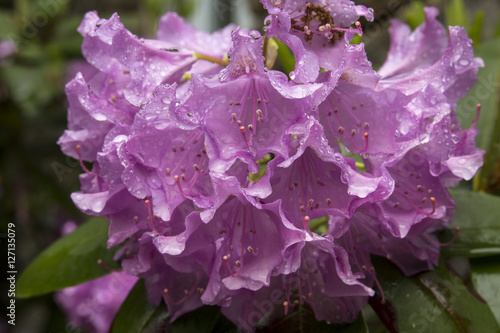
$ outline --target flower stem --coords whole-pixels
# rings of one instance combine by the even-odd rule
[[[225,66],[229,65],[229,61],[221,59],[203,54],[195,52],[193,52],[194,57],[198,60],[204,60],[221,65],[221,66]]]

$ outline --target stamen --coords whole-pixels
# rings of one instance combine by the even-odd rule
[[[250,246],[247,247],[248,252],[250,252],[250,253],[255,255],[255,253],[254,249]]]
[[[114,272],[116,271],[112,269],[104,263],[102,259],[98,259],[97,261],[97,265],[98,264],[107,270],[112,273],[113,272]]]
[[[460,229],[461,228],[457,226],[455,229],[454,235],[451,240],[445,243],[440,243],[438,244],[442,247],[446,247],[452,245],[455,241],[458,235]]]
[[[245,128],[244,126],[240,126],[240,128],[239,128],[244,140],[247,147],[248,148],[250,148],[250,146],[247,140],[245,133],[246,131],[245,132]]]
[[[361,36],[363,35],[363,32],[361,28],[361,24],[358,20],[357,22],[356,20],[355,25],[358,32],[358,35]]]
[[[180,178],[179,175],[174,175],[174,180],[176,183],[179,189],[179,190],[183,195],[188,196],[190,191],[187,192],[189,193],[184,192],[184,191],[181,185],[180,180],[181,178],[184,181],[186,181],[186,178],[184,174],[181,174]]]
[[[407,197],[408,191],[405,191],[403,195],[402,195],[409,204],[415,209],[422,214],[429,216],[434,214],[436,211],[436,201],[435,197],[430,197],[430,199],[433,209],[431,212],[427,212],[422,209],[414,204],[411,200]]]
[[[474,128],[476,125],[478,121],[480,114],[481,108],[481,104],[477,104],[476,115],[475,119],[470,127],[470,128]]]
[[[285,317],[288,313],[289,305],[288,301],[284,301],[283,304],[284,309],[285,309],[284,313]]]
[[[153,223],[153,218],[151,206],[150,201],[148,198],[146,201],[145,199],[145,204],[148,210],[148,221],[150,225],[151,228],[155,233],[160,234],[156,228],[155,227]]]
[[[480,114],[481,108],[481,104],[477,104],[476,109],[476,116],[473,122],[469,128],[474,128],[476,125],[478,121]],[[456,126],[457,125],[453,124],[450,127],[450,128],[452,132],[455,130]],[[460,132],[455,133],[457,134],[461,134],[467,131],[468,130],[464,130]]]
[[[383,291],[382,287],[380,283],[376,277],[376,274],[375,269],[372,265],[370,268],[370,273],[371,273],[380,292],[382,297],[381,303],[384,304],[386,303],[385,295]]]
[[[232,270],[228,262],[229,258],[229,255],[224,255],[223,258],[222,258],[229,272],[232,277],[235,277],[235,275]]]
[[[76,150],[78,155],[79,161],[81,167],[84,171],[85,173],[89,174],[91,173],[84,164],[83,161],[81,153],[81,145],[76,145]]]
[[[310,217],[306,215],[304,218],[304,228],[305,230],[309,230],[309,226],[308,223],[310,219]]]

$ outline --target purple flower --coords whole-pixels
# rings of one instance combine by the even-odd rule
[[[453,185],[461,179],[470,180],[476,173],[483,164],[484,156],[484,151],[476,147],[475,138],[478,132],[474,127],[475,124],[468,129],[463,131],[455,130],[452,136],[457,143],[453,153],[444,163],[445,167],[439,171],[440,173],[444,173],[449,170],[453,176],[454,180],[451,180],[448,184],[448,186]],[[460,129],[457,119],[455,119],[451,125],[451,128]]]
[[[405,237],[412,226],[427,218],[439,220],[445,217],[449,209],[455,208],[455,204],[439,177],[436,177],[430,174],[428,162],[422,156],[417,149],[416,151],[411,151],[402,159],[393,165],[389,166],[387,170],[394,182],[394,187],[391,195],[376,205],[381,209],[380,216],[380,222],[396,237]]]
[[[356,275],[351,272],[347,254],[342,248],[334,245],[330,239],[318,236],[308,240],[301,253],[301,265],[294,273],[279,275],[272,278],[270,285],[255,292],[243,291],[231,299],[230,303],[222,307],[222,313],[226,316],[245,332],[253,332],[257,324],[263,319],[268,323],[289,313],[293,307],[307,303],[311,305],[318,320],[327,320],[334,323],[341,323],[353,321],[367,301],[367,297],[373,295],[374,291],[358,281],[363,275]]]
[[[221,58],[227,53],[231,46],[231,32],[236,29],[236,25],[230,24],[223,29],[210,34],[199,30],[185,22],[183,18],[172,12],[169,12],[162,16],[159,22],[157,34],[157,40],[168,43],[172,49],[182,49],[189,50],[204,54],[209,56]],[[221,70],[220,66],[215,69]],[[204,64],[210,64],[208,61]],[[213,63],[210,66],[215,67]]]
[[[284,216],[279,203],[268,204],[258,208],[242,198],[230,197],[217,211],[212,220],[205,224],[201,219],[199,213],[192,213],[186,220],[186,230],[177,236],[160,236],[153,241],[161,253],[171,256],[177,255],[183,257],[188,254],[192,259],[202,255],[206,257],[205,263],[209,264],[209,280],[201,297],[202,301],[206,304],[215,304],[236,293],[241,289],[257,290],[269,284],[272,272],[288,272],[299,264],[297,256],[293,254],[300,250],[305,236],[303,232],[292,225]],[[165,259],[172,264],[173,258]]]
[[[271,195],[266,198],[265,202],[272,202],[281,199],[285,215],[299,228],[304,228],[308,231],[307,220],[330,215],[349,217],[354,210],[365,201],[372,199],[365,198],[378,189],[381,178],[366,176],[358,172],[355,166],[355,162],[334,151],[327,145],[321,125],[315,120],[311,120],[309,126],[302,130],[305,135],[296,137],[292,144],[293,157],[287,160],[276,158],[269,163],[267,172],[261,182],[269,182],[272,189]],[[298,132],[298,125],[291,129]]]
[[[0,41],[0,66],[3,65],[3,58],[5,58],[14,53],[17,52],[17,47],[15,43],[11,40],[2,40],[4,41]]]
[[[349,219],[338,217],[331,218],[329,222],[329,233],[335,238],[334,243],[347,251],[353,272],[367,274],[367,278],[376,279],[376,273],[372,268],[369,254],[374,254],[388,258],[400,268],[405,275],[409,276],[426,270],[433,269],[438,263],[441,244],[431,232],[445,227],[451,220],[450,214],[440,221],[427,218],[412,227],[404,238],[395,237],[378,221],[380,216],[373,207],[366,205],[361,208]]]
[[[17,50],[17,48],[14,42],[10,40],[4,40],[0,42],[0,58],[6,57],[7,56],[13,53]]]
[[[121,305],[136,282],[137,278],[122,271],[112,273],[91,281],[72,287],[66,288],[58,292],[55,296],[56,301],[68,316],[69,323],[76,327],[85,328],[88,332],[101,333],[109,332],[113,320]]]
[[[68,128],[61,137],[58,142],[64,153],[76,159],[80,159],[80,154],[77,150],[77,146],[81,146],[81,159],[89,161],[94,161],[103,144],[105,135],[113,126],[110,122],[105,119],[98,120],[91,116],[95,110],[100,110],[105,109],[106,101],[91,93],[85,80],[80,73],[75,78],[66,85],[66,93],[69,101],[68,118]]]
[[[265,70],[263,57],[261,53],[262,38],[256,31],[250,32],[238,29],[233,32],[233,47],[229,53],[231,64],[221,72],[218,78],[209,78],[193,77],[188,95],[176,110],[173,116],[180,127],[192,129],[198,127],[205,131],[211,170],[226,171],[236,157],[248,163],[251,172],[257,172],[255,161],[268,153],[273,153],[287,158],[289,141],[284,134],[285,130],[303,115],[311,110],[312,95],[321,88],[321,84],[296,85],[288,83],[285,74],[278,72]]]
[[[377,90],[377,84],[381,77],[371,68],[371,63],[367,60],[363,44],[347,46],[345,66],[342,74],[336,86],[332,87],[324,102],[319,107],[319,119],[325,130],[326,135],[332,147],[335,148],[339,139],[349,152],[365,156],[369,154],[371,158],[383,158],[396,152],[396,131],[398,126],[397,113],[402,111],[407,104],[409,99],[395,89],[388,88],[381,91]]]
[[[166,264],[164,259],[152,243],[152,236],[146,232],[141,238],[130,241],[125,245],[126,250],[122,265],[125,271],[144,279],[149,301],[156,306],[161,306],[162,300],[166,304],[172,321],[187,312],[192,311],[203,305],[200,300],[200,296],[203,292],[203,287],[206,283],[207,278],[203,271],[199,268],[190,267],[186,270],[175,270],[170,266]]]
[[[359,17],[374,18],[371,10],[347,0],[313,1],[261,1],[269,13],[265,36],[279,39],[290,47],[298,60],[290,81],[284,73],[266,69],[262,35],[232,25],[212,34],[199,31],[171,12],[161,18],[156,39],[139,39],[126,30],[115,13],[109,20],[100,19],[95,12],[88,13],[78,29],[84,37],[82,52],[94,69],[84,76],[79,72],[65,87],[69,102],[68,129],[58,141],[64,153],[78,159],[84,172],[80,177],[81,191],[71,194],[75,205],[87,214],[107,217],[110,221],[108,246],[123,244],[116,256],[127,273],[145,280],[149,300],[155,305],[166,304],[172,320],[205,304],[221,306],[224,314],[244,331],[254,331],[257,324],[277,320],[300,304],[309,303],[317,319],[337,323],[353,321],[379,282],[369,256],[384,255],[410,275],[436,266],[441,245],[432,233],[449,225],[455,205],[446,188],[462,179],[470,179],[481,165],[483,152],[475,147],[475,123],[467,130],[461,130],[454,110],[457,102],[475,81],[482,60],[473,58],[471,43],[462,28],[451,27],[449,36],[435,18],[438,10],[426,8],[426,22],[414,32],[398,21],[393,22],[391,52],[379,72],[374,71],[362,45],[349,45],[354,33],[361,33]],[[82,161],[94,163],[90,169]]]
[[[449,27],[449,37],[446,36],[445,30],[435,18],[438,14],[437,8],[425,8],[426,22],[414,31],[402,23],[396,20],[393,21],[393,26],[390,31],[392,40],[388,58],[378,73],[383,77],[379,84],[379,89],[393,87],[408,95],[419,91],[429,84],[434,86],[441,92],[445,94],[451,106],[455,108],[459,98],[464,97],[466,93],[472,86],[477,78],[478,68],[485,66],[481,59],[473,57],[472,41],[468,37],[463,27]]]
[[[113,14],[109,20],[100,19],[95,12],[88,12],[79,28],[79,32],[85,37],[82,47],[83,53],[88,62],[105,73],[120,71],[129,76],[130,80],[124,90],[124,94],[127,100],[133,105],[139,106],[151,98],[153,92],[159,84],[178,82],[197,60],[194,51],[202,50],[208,45],[220,44],[219,48],[210,48],[214,51],[213,56],[223,57],[225,51],[223,47],[228,45],[230,27],[213,35],[205,34],[196,30],[174,14],[166,15],[162,18],[158,34],[159,40],[139,39],[125,29],[117,14]],[[176,37],[198,34],[198,38],[191,39],[191,43],[187,44]],[[167,32],[174,27],[172,34]]]
[[[270,14],[267,20],[269,24],[265,29],[267,36],[278,38],[290,47],[296,57],[296,68],[290,75],[291,79],[297,82],[311,82],[315,80],[319,72],[320,67],[329,70],[336,70],[342,64],[348,43],[354,35],[361,32],[358,20],[360,16],[364,16],[369,20],[373,20],[373,11],[361,5],[354,5],[353,1],[343,0],[313,1],[261,0],[264,6]],[[356,30],[350,27],[356,23]]]

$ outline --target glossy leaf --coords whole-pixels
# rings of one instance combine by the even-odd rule
[[[277,321],[270,324],[257,330],[258,333],[273,332],[281,332],[298,333],[315,332],[320,333],[325,332],[354,333],[359,333],[368,332],[368,328],[365,321],[362,313],[360,313],[357,319],[352,323],[337,325],[332,324],[322,321],[317,321],[312,310],[309,305],[305,304],[306,305],[299,305],[293,308],[292,312],[285,317],[281,317]]]
[[[216,306],[203,306],[176,319],[170,326],[169,332],[174,333],[209,333],[235,332],[237,331],[236,327],[223,316],[220,311],[220,308]]]
[[[159,331],[159,326],[168,321],[168,313],[166,307],[162,305],[157,308],[148,301],[144,280],[140,279],[136,284],[127,297],[116,316],[111,331],[112,333],[125,332],[154,332]]]
[[[454,226],[459,226],[460,230],[455,241],[449,246],[442,248],[442,254],[450,256],[460,256],[477,257],[500,254],[500,209],[500,197],[470,191],[458,190],[450,190],[451,193],[457,205],[454,221],[451,228],[439,234],[441,241],[446,242],[452,238]]]
[[[486,300],[497,320],[500,324],[500,288],[499,290],[500,282],[500,256],[477,259],[471,261],[471,269],[472,281],[478,293]]]
[[[488,305],[472,295],[460,279],[450,273],[442,262],[435,270],[410,277],[404,276],[398,268],[387,260],[382,258],[373,258],[378,277],[387,301],[382,305],[380,291],[375,297],[370,299],[370,304],[377,313],[390,332],[438,332],[442,333],[473,332],[497,332],[499,327]]]
[[[108,236],[108,221],[98,218],[93,218],[69,234],[59,239],[41,253],[24,271],[17,282],[17,297],[30,297],[40,295],[85,282],[110,273],[100,265],[96,262],[100,259],[111,268],[118,268],[118,264],[113,259],[114,251],[107,249],[106,243]]]

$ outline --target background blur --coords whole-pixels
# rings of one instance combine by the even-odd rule
[[[6,260],[5,234],[8,223],[16,223],[16,267],[19,275],[31,260],[59,236],[62,224],[67,221],[74,221],[78,224],[88,219],[74,207],[69,194],[79,189],[78,175],[81,171],[78,162],[62,154],[56,142],[66,127],[66,104],[63,85],[75,74],[75,68],[82,59],[80,49],[82,37],[75,31],[85,12],[96,9],[101,17],[107,18],[116,11],[128,29],[139,36],[154,37],[157,21],[165,11],[175,11],[185,16],[198,28],[212,31],[230,22],[234,22],[246,28],[260,29],[265,15],[258,0],[162,0],[118,1],[28,0],[10,1],[0,0],[0,42],[9,40],[15,44],[0,49],[0,232],[2,272],[0,301],[2,310],[7,299],[6,270],[3,264]],[[419,10],[423,4],[440,7],[442,22],[466,25],[476,47],[500,34],[498,22],[500,4],[499,0],[486,0],[466,1],[466,17],[456,12],[456,1],[433,1],[417,2],[405,0],[366,0],[356,2],[375,9],[376,21],[369,24],[363,21],[365,34],[363,38],[370,59],[376,68],[385,60],[389,44],[387,31],[390,19],[395,16],[414,25],[419,21]],[[16,327],[7,327],[3,310],[0,322],[0,331],[25,332],[76,332],[65,326],[65,317],[52,300],[52,295],[27,300],[16,300]],[[479,180],[478,186],[489,192],[499,192],[500,166],[493,163],[487,179]],[[464,113],[464,122],[470,124],[475,115],[475,108]],[[498,151],[498,141],[481,143],[482,148],[488,150],[492,147]],[[491,85],[498,91],[498,67]],[[2,52],[11,54],[2,59]],[[498,110],[498,99],[493,102]]]

